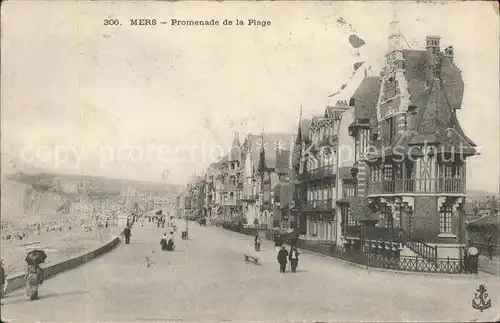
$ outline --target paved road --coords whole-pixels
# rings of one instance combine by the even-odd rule
[[[420,276],[379,272],[347,265],[334,259],[302,253],[298,273],[279,274],[274,248],[266,241],[260,254],[262,265],[257,266],[243,262],[243,250],[252,250],[252,238],[214,227],[200,228],[194,224],[190,225],[191,240],[176,239],[177,250],[171,253],[159,251],[159,239],[164,230],[146,223],[144,228],[134,227],[131,245],[122,244],[118,249],[83,266],[46,281],[42,287],[40,300],[33,302],[27,300],[22,291],[15,292],[4,299],[3,316],[10,322],[48,321],[53,322],[95,322],[99,321],[128,322],[167,321],[180,320],[193,322],[222,321],[342,321],[481,321],[495,317],[499,310],[499,286],[498,277],[482,274],[475,278]],[[473,293],[480,283],[486,285],[494,307],[481,313],[471,308]],[[146,268],[146,255],[155,260],[154,267]],[[179,229],[185,225],[178,223]]]

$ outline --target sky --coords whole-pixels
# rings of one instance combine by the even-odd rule
[[[354,62],[368,59],[381,61],[388,48],[389,24],[396,8],[402,34],[413,49],[424,49],[426,35],[441,35],[441,49],[453,44],[456,64],[461,69],[465,84],[464,102],[457,116],[465,132],[479,147],[481,154],[470,161],[467,174],[468,188],[499,192],[499,32],[498,11],[491,2],[398,3],[384,2],[185,2],[72,2],[19,1],[2,4],[1,116],[2,172],[9,172],[23,164],[64,173],[100,175],[111,177],[184,184],[194,172],[201,172],[222,153],[228,150],[235,132],[239,132],[241,142],[246,133],[275,132],[296,132],[300,106],[305,118],[322,112],[329,98],[350,76]],[[170,19],[187,20],[247,20],[270,21],[271,26],[170,26]],[[129,26],[129,18],[147,18],[168,23],[152,26]],[[366,42],[357,55],[347,40],[354,32]],[[104,26],[104,19],[119,19],[121,26]],[[346,24],[336,23],[341,16]]]

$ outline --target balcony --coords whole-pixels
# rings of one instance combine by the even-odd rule
[[[243,201],[254,201],[258,199],[258,195],[256,194],[251,194],[247,195],[243,195],[241,199]]]
[[[407,193],[458,193],[465,194],[465,179],[443,179],[399,179],[392,181],[388,181],[368,182],[368,194],[384,194]]]
[[[309,176],[303,176],[300,181],[311,181],[315,180],[331,178],[335,178],[337,169],[335,165],[328,165],[310,171],[308,172]],[[302,175],[306,173],[306,172],[302,174],[300,175]]]
[[[325,199],[327,200],[322,200],[310,201],[302,205],[302,209],[305,211],[331,211],[335,208],[335,204],[333,199]]]

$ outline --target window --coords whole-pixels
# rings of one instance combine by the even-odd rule
[[[441,164],[440,171],[441,177],[443,177],[449,179],[456,178],[454,179],[461,178],[460,165],[449,163],[445,163],[447,164]]]
[[[389,117],[391,118],[387,119],[388,125],[388,131],[389,139],[391,140],[395,137],[396,133],[395,117]]]
[[[407,161],[406,163],[405,178],[413,179],[414,177],[414,165],[413,161]]]
[[[453,212],[452,207],[451,205],[444,205],[440,210],[440,233],[451,233],[452,231],[452,216]]]
[[[391,181],[393,178],[393,171],[392,164],[384,164],[384,180],[387,181]]]
[[[358,225],[358,221],[353,218],[352,215],[352,211],[350,207],[347,207],[347,225],[350,226],[356,226]]]
[[[355,106],[355,99],[353,98],[351,98],[349,102],[349,106],[351,107]]]

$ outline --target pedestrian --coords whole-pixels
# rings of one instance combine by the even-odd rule
[[[3,259],[1,259],[0,262],[0,304],[4,305],[1,302],[1,300],[4,296],[6,292],[8,282],[7,281],[4,266]]]
[[[280,266],[280,273],[285,273],[286,269],[288,253],[285,247],[283,245],[278,253],[277,260]]]
[[[168,240],[168,238],[167,233],[164,233],[163,237],[162,237],[160,242],[161,248],[163,251],[167,250]]]
[[[173,234],[175,233],[171,232],[170,233],[170,234],[168,238],[167,245],[167,246],[166,250],[169,251],[173,251],[175,247],[175,246],[173,238]]]
[[[281,234],[282,233],[278,233],[275,238],[275,243],[276,251],[279,252],[280,252],[281,249],[283,245],[283,238]]]
[[[261,241],[260,236],[257,234],[254,241],[254,245],[255,249],[257,252],[260,251]]]
[[[35,262],[28,262],[27,271],[25,278],[26,278],[26,295],[31,299],[29,300],[34,300],[38,299],[38,291],[39,285],[43,284],[43,271],[41,267],[40,269],[39,263]]]
[[[295,274],[299,259],[299,253],[296,247],[292,247],[290,253],[289,258],[291,265],[291,270],[293,274],[294,272]]]
[[[130,242],[131,231],[130,227],[127,226],[124,231],[125,240],[126,244],[129,244]]]

